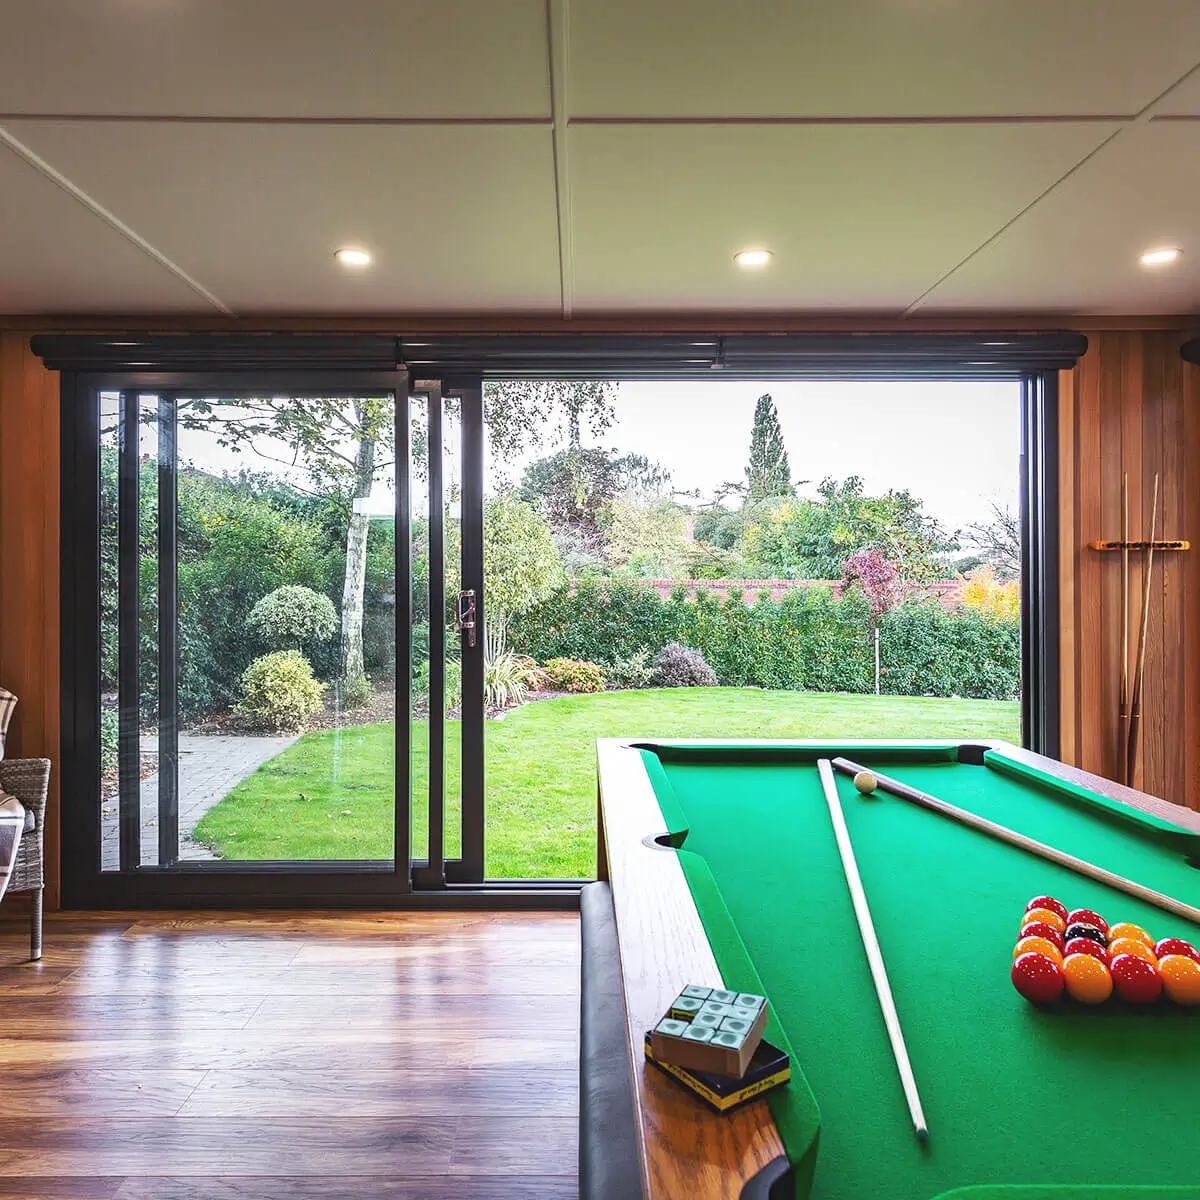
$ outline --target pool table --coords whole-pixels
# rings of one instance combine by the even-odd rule
[[[1115,998],[1094,1009],[1066,1000],[1041,1009],[1020,998],[1008,979],[1013,946],[1026,901],[1041,893],[1146,927],[1154,937],[1200,938],[1200,927],[887,793],[861,797],[843,774],[837,784],[929,1125],[928,1142],[915,1138],[859,935],[816,766],[818,758],[842,755],[1195,906],[1200,900],[1200,815],[1004,743],[598,740],[600,874],[612,891],[642,1187],[646,1198],[811,1197],[834,1200],[1139,1200],[1200,1197],[1200,1011],[1160,1002],[1139,1010]],[[772,1005],[766,1037],[792,1054],[792,1083],[730,1114],[715,1115],[643,1059],[643,1037],[681,987],[691,982],[765,994]]]

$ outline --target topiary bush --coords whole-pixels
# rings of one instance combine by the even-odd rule
[[[700,650],[684,646],[676,642],[672,642],[662,648],[655,656],[653,662],[653,686],[661,687],[717,686],[718,680],[716,672],[705,660]]]
[[[595,693],[604,691],[604,675],[602,669],[595,663],[560,657],[548,660],[541,668],[543,686],[548,689],[573,693]]]
[[[261,642],[276,649],[301,649],[313,643],[327,641],[337,631],[338,619],[333,603],[328,597],[310,588],[299,585],[285,585],[272,591],[257,601],[247,618],[247,627]]]
[[[650,652],[642,648],[626,658],[620,659],[603,669],[606,686],[609,690],[641,689],[650,687],[654,672],[650,662]]]
[[[302,729],[305,721],[320,708],[325,685],[314,679],[311,663],[297,650],[283,650],[264,655],[254,660],[242,675],[243,698],[237,706],[237,712],[255,722],[275,729],[288,730]]]

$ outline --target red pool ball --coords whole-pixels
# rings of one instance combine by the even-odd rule
[[[1064,948],[1064,957],[1074,954],[1087,954],[1095,957],[1108,966],[1110,956],[1106,948],[1090,938],[1073,938],[1068,941]]]
[[[1161,939],[1155,946],[1155,953],[1159,960],[1169,955],[1181,955],[1191,958],[1200,963],[1200,951],[1190,943],[1182,939],[1172,937]]]
[[[1062,933],[1054,927],[1044,922],[1034,921],[1022,927],[1018,940],[1031,936],[1042,937],[1053,943],[1060,952],[1064,949],[1064,941]]]
[[[1064,990],[1065,982],[1062,970],[1052,959],[1036,953],[1027,953],[1019,956],[1013,963],[1011,970],[1011,979],[1016,990],[1026,999],[1037,1004],[1048,1004],[1058,999]]]
[[[1052,896],[1044,895],[1033,898],[1025,907],[1026,912],[1041,908],[1054,912],[1066,922],[1068,915],[1068,908]]]
[[[1120,996],[1131,1004],[1148,1004],[1157,1000],[1162,991],[1162,980],[1156,967],[1144,959],[1131,954],[1122,954],[1113,958],[1110,969],[1113,981]]]
[[[1109,925],[1103,917],[1092,909],[1077,909],[1071,911],[1066,918],[1068,926],[1075,924],[1085,924],[1094,926],[1107,936],[1109,932]]]

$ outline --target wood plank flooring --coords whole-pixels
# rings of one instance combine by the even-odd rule
[[[256,914],[68,915],[47,919],[45,960],[25,964],[25,923],[0,921],[0,1199],[41,1200],[575,1200],[577,1188],[578,918],[558,913],[376,913],[337,915]]]

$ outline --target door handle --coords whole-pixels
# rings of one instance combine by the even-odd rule
[[[474,589],[467,589],[459,592],[457,600],[457,628],[460,633],[465,633],[467,646],[473,648],[476,644],[476,594]]]

